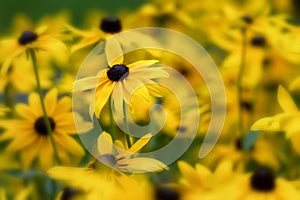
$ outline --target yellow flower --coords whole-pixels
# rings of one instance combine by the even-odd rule
[[[0,51],[1,54],[5,55],[4,57],[3,63],[1,67],[1,74],[6,75],[8,71],[13,60],[24,54],[28,49],[40,50],[50,52],[54,56],[58,56],[65,55],[67,51],[66,47],[63,42],[56,38],[54,33],[49,33],[49,28],[46,26],[41,26],[34,31],[30,30],[26,30],[21,33],[18,37],[13,39],[9,38],[1,40],[0,45],[1,48]]]
[[[47,133],[46,125],[44,120],[39,97],[37,93],[31,93],[28,98],[28,105],[22,103],[16,104],[16,110],[21,119],[5,120],[1,121],[1,126],[7,130],[0,136],[0,140],[13,139],[8,145],[5,151],[9,153],[19,152],[24,169],[27,170],[31,165],[35,158],[37,158],[42,169],[45,170],[53,165],[53,159],[54,155],[53,148],[51,145],[50,138]],[[69,97],[64,97],[57,101],[57,89],[53,89],[47,93],[45,97],[45,104],[51,127],[53,134],[54,140],[56,144],[59,156],[63,163],[69,164],[71,162],[69,153],[78,157],[83,156],[85,151],[77,141],[69,135],[77,133],[73,118],[73,114],[71,111],[71,101]],[[85,122],[84,124],[79,131],[84,132],[91,128],[91,124]]]
[[[164,164],[157,160],[149,158],[137,157],[133,157],[134,153],[140,150],[143,146],[149,142],[152,135],[148,134],[138,140],[132,147],[127,150],[123,149],[124,147],[120,141],[116,141],[114,144],[120,148],[113,148],[112,137],[104,131],[98,138],[97,148],[98,152],[97,158],[92,161],[84,168],[58,166],[50,169],[48,173],[50,177],[63,181],[77,188],[81,188],[85,191],[101,191],[102,195],[112,195],[109,193],[113,191],[116,193],[120,189],[125,192],[129,189],[131,191],[132,187],[137,187],[134,179],[130,176],[125,175],[122,171],[129,172],[139,172],[160,171],[168,168]]]
[[[76,36],[82,37],[81,38],[81,40],[77,43],[71,47],[71,53],[73,53],[78,50],[83,48],[97,43],[108,38],[113,34],[115,34],[121,31],[122,29],[122,25],[120,19],[117,18],[112,16],[110,16],[102,19],[99,25],[99,27],[95,28],[94,26],[91,30],[87,31],[83,31],[76,28],[70,25],[66,27]]]
[[[300,128],[299,122],[300,118],[300,114],[299,110],[297,106],[288,92],[284,87],[280,86],[279,85],[278,94],[278,101],[280,105],[284,112],[271,117],[267,117],[260,119],[253,124],[251,128],[253,130],[275,131],[284,131],[287,138],[291,140],[293,147],[296,151],[298,153],[300,153],[299,135],[300,131],[299,132]]]
[[[224,161],[220,163],[217,167],[214,172],[205,166],[200,164],[196,164],[195,168],[183,161],[179,161],[178,166],[182,176],[178,184],[174,185],[180,192],[182,199],[188,200],[207,199],[213,199],[209,198],[213,193],[217,193],[216,188],[224,185],[229,183],[233,180],[235,176],[233,172],[233,164],[229,161]],[[221,199],[221,196],[218,198]]]
[[[91,89],[95,89],[95,105],[92,103],[92,112],[94,107],[97,118],[100,115],[101,111],[112,93],[112,100],[116,111],[123,114],[123,105],[124,101],[128,104],[130,101],[130,96],[133,94],[145,99],[148,101],[150,97],[149,91],[156,96],[160,96],[161,95],[156,83],[151,80],[164,77],[168,77],[168,73],[161,67],[150,67],[159,61],[155,60],[141,60],[127,65],[125,64],[120,44],[115,38],[111,38],[106,41],[106,46],[105,50],[108,66],[106,69],[102,70],[95,76],[80,79],[75,82],[75,91],[82,91]]]
[[[1,77],[0,80],[0,91],[4,91],[7,86],[11,85],[14,89],[20,92],[29,92],[35,89],[36,87],[36,81],[35,77],[34,70],[31,63],[27,61],[25,57],[20,57],[22,58],[14,59],[11,63],[10,67],[5,77]],[[39,76],[41,77],[40,82],[41,80],[41,86],[43,89],[50,88],[53,84],[51,80],[53,76],[53,70],[48,67],[40,67],[39,70]]]
[[[250,173],[241,175],[231,184],[224,185],[223,191],[219,192],[229,200],[241,200],[239,199],[248,200],[262,199],[285,200],[295,200],[300,198],[300,194],[296,187],[286,180],[282,178],[276,178],[272,171],[268,168],[264,167],[258,167],[253,173],[249,174]]]

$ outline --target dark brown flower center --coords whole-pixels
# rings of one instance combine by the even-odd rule
[[[21,45],[26,45],[37,40],[38,39],[38,35],[35,33],[31,31],[24,31],[18,39],[18,43]]]
[[[48,135],[47,129],[46,122],[43,116],[41,117],[40,117],[35,121],[34,126],[35,130],[41,135],[45,136]],[[51,130],[53,131],[55,127],[55,123],[53,119],[50,117],[48,117],[50,124]]]
[[[160,186],[156,188],[155,193],[155,200],[179,200],[180,198],[179,192],[176,190],[172,188],[164,187]]]
[[[251,188],[257,191],[262,191],[267,192],[272,191],[275,187],[275,178],[271,170],[266,167],[259,167],[252,175],[250,181]]]
[[[110,16],[111,17],[107,17],[102,19],[100,24],[100,28],[103,32],[108,33],[117,33],[121,31],[122,29],[121,21],[118,18]]]
[[[242,20],[248,24],[254,23],[253,22],[253,18],[249,17],[251,16],[245,15],[241,17]]]
[[[252,38],[250,42],[252,46],[261,47],[265,46],[266,45],[266,41],[265,37],[261,36],[256,36]]]
[[[62,196],[61,194],[60,200],[70,200],[75,199],[73,198],[79,195],[82,194],[82,191],[75,188],[74,188],[67,187],[63,189]]]
[[[129,69],[126,65],[122,64],[117,64],[113,66],[107,71],[107,75],[110,80],[115,81],[121,81],[125,79],[129,74]]]

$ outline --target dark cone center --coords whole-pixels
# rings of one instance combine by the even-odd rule
[[[117,64],[107,70],[107,75],[110,80],[115,81],[121,81],[125,79],[128,76],[129,72],[129,68],[125,65],[121,64]]]
[[[250,182],[252,189],[256,190],[257,191],[262,191],[266,192],[271,191],[275,188],[275,178],[271,170],[265,167],[261,167],[254,172],[251,177]]]
[[[117,33],[121,31],[122,29],[121,21],[118,18],[110,16],[111,17],[107,17],[102,19],[100,24],[100,28],[103,32],[108,33]]]
[[[265,37],[261,36],[256,36],[252,38],[250,42],[252,46],[261,47],[265,46],[266,45],[266,41]]]
[[[18,43],[21,45],[26,45],[37,40],[38,36],[37,34],[31,31],[24,31],[18,39]]]
[[[35,130],[41,135],[45,136],[48,135],[47,129],[46,122],[43,116],[41,117],[40,117],[35,121],[34,126]],[[50,121],[51,131],[53,131],[55,127],[55,123],[53,119],[50,117],[48,117],[49,121]]]

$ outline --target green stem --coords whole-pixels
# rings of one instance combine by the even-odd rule
[[[123,122],[125,130],[125,134],[128,148],[130,148],[132,146],[131,141],[131,139],[129,133],[129,129],[127,121],[126,108],[126,104],[123,100],[123,116],[124,114],[123,118]]]
[[[49,118],[47,114],[44,102],[40,80],[38,72],[37,62],[36,55],[34,49],[30,49],[28,50],[31,57],[35,75],[37,85],[37,89],[40,99],[43,115],[45,121],[47,132],[50,138],[51,144],[53,148],[54,154],[56,159],[59,164],[63,164],[62,163],[58,155],[58,153],[55,142]]]
[[[241,60],[240,67],[237,79],[237,91],[238,109],[238,137],[240,137],[242,136],[244,132],[243,121],[243,109],[242,105],[243,101],[242,93],[243,91],[242,80],[245,68],[246,54],[247,41],[246,32],[246,28],[242,28],[242,45],[241,56]]]
[[[113,140],[117,139],[116,138],[116,129],[114,121],[112,108],[110,103],[111,101],[111,95],[109,98],[109,110],[110,126],[110,133]]]

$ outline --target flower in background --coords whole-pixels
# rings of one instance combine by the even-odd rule
[[[105,50],[108,66],[106,69],[100,71],[96,76],[88,77],[80,79],[75,82],[74,91],[83,91],[93,89],[95,89],[95,104],[92,102],[90,109],[91,116],[95,110],[96,115],[98,118],[102,110],[111,95],[114,106],[116,112],[123,114],[123,106],[124,100],[128,105],[131,95],[133,94],[149,101],[150,97],[150,93],[156,96],[162,96],[158,86],[152,79],[168,77],[168,73],[161,67],[150,67],[159,61],[155,60],[141,60],[127,65],[123,63],[124,59],[120,44],[115,38],[111,38],[107,41]]]
[[[108,133],[104,132],[99,135],[97,146],[98,155],[96,159],[88,163],[88,165],[84,168],[57,166],[52,168],[47,172],[50,177],[64,182],[76,188],[82,188],[83,191],[98,192],[102,198],[112,195],[119,195],[123,194],[130,195],[138,195],[134,193],[134,188],[137,189],[136,192],[140,192],[139,186],[137,184],[136,180],[132,176],[128,176],[121,171],[130,172],[139,172],[160,171],[167,168],[167,166],[155,159],[139,157],[133,157],[135,153],[148,143],[151,138],[150,133],[141,138],[129,149],[125,150],[124,146],[119,140],[115,141],[115,147],[119,148],[114,148],[111,136]],[[140,183],[145,181],[143,178]]]
[[[244,200],[263,199],[286,200],[296,200],[300,198],[300,193],[292,183],[282,178],[276,178],[274,174],[271,169],[266,167],[262,166],[257,168],[254,172],[240,175],[232,182],[224,185],[224,190],[219,192],[223,195],[229,200],[238,200],[242,199]]]
[[[196,164],[195,168],[194,168],[184,161],[179,161],[178,166],[181,173],[181,177],[178,183],[174,185],[180,193],[183,199],[187,200],[208,199],[222,199],[222,195],[219,195],[217,189],[224,186],[224,184],[228,184],[235,179],[235,175],[233,169],[233,164],[229,161],[224,161],[220,163],[217,167],[213,173],[209,168],[205,166],[200,164]],[[214,197],[216,198],[210,198]]]
[[[70,25],[67,25],[67,29],[68,29],[76,36],[82,37],[80,38],[82,39],[71,47],[71,53],[73,53],[83,48],[97,43],[108,38],[114,34],[119,33],[122,29],[122,25],[120,19],[117,18],[112,16],[102,18],[101,23],[100,21],[99,27],[95,28],[93,27],[91,30],[87,31],[83,31],[76,28]]]
[[[251,129],[254,130],[260,130],[274,132],[284,131],[286,136],[286,138],[290,139],[293,146],[293,147],[298,154],[300,154],[300,146],[299,133],[300,127],[299,123],[300,117],[300,113],[298,108],[294,101],[288,92],[284,87],[280,86],[279,85],[278,92],[278,101],[281,107],[284,112],[271,117],[266,117],[258,120],[252,125]]]
[[[57,33],[50,31],[51,29],[47,26],[43,25],[34,30],[30,29],[26,30],[22,30],[23,32],[16,38],[6,38],[0,41],[0,53],[5,56],[1,57],[4,59],[2,60],[1,73],[2,75],[6,75],[10,68],[13,60],[20,57],[20,56],[25,54],[28,49],[33,49],[37,51],[45,51],[50,52],[53,57],[57,56],[66,55],[67,49],[64,43],[57,37]]]
[[[28,105],[22,103],[16,104],[16,110],[21,119],[2,120],[0,125],[6,129],[4,133],[0,136],[0,140],[5,140],[9,139],[11,140],[5,151],[8,153],[12,153],[19,152],[22,163],[25,170],[28,170],[32,163],[37,158],[41,167],[43,170],[47,169],[53,165],[54,152],[51,143],[50,138],[47,132],[46,124],[43,115],[38,93],[31,93],[28,98]],[[53,134],[54,140],[56,144],[59,156],[63,163],[70,164],[71,160],[69,153],[77,157],[81,157],[85,154],[84,150],[80,144],[69,135],[78,133],[74,124],[73,115],[77,114],[71,112],[71,99],[67,97],[57,100],[57,89],[52,89],[45,95],[45,104],[51,127]],[[84,132],[89,130],[92,126],[91,124],[82,122],[85,124],[79,132]]]
[[[31,63],[30,62],[26,62],[26,58],[24,57],[20,57],[22,58],[14,59],[11,63],[10,67],[5,77],[0,77],[0,91],[4,91],[7,87],[11,86],[16,90],[23,93],[33,91],[36,87],[36,82],[33,68]],[[39,75],[41,78],[41,87],[44,89],[50,88],[53,84],[51,80],[54,74],[52,69],[49,67],[40,67],[39,70]]]

